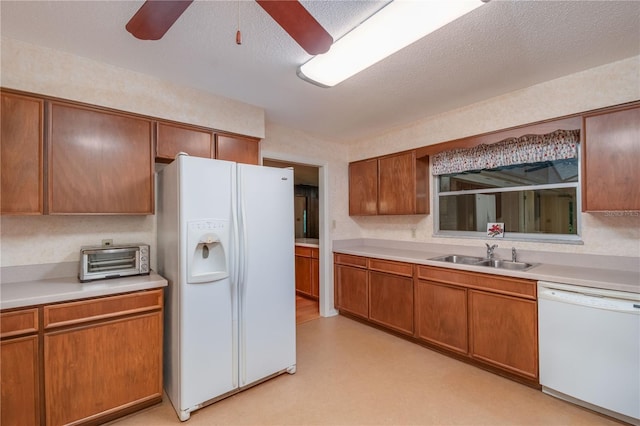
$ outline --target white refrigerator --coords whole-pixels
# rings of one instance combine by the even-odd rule
[[[157,270],[170,282],[165,291],[164,389],[181,421],[186,421],[195,410],[283,372],[294,373],[296,369],[293,198],[293,170],[240,164],[232,162],[179,155],[176,160],[157,173]]]

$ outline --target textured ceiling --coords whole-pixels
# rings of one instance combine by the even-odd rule
[[[492,1],[487,4],[333,88],[319,88],[296,77],[296,68],[310,58],[254,1],[195,1],[160,41],[140,41],[131,36],[123,27],[143,2],[139,1],[21,1],[1,0],[1,35],[72,53],[262,107],[268,120],[339,142],[348,142],[435,114],[575,72],[640,54],[640,1]],[[386,1],[302,1],[335,40],[385,5]],[[234,44],[238,20],[244,37],[242,46]]]

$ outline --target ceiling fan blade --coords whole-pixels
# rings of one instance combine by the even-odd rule
[[[314,55],[326,53],[334,42],[331,36],[304,7],[298,0],[255,0],[260,5],[309,55]]]
[[[163,37],[166,32],[193,1],[194,0],[147,0],[130,20],[126,25],[126,29],[135,37],[142,40],[158,40]]]

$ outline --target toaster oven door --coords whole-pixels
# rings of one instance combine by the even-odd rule
[[[137,248],[115,248],[104,250],[88,250],[83,253],[83,263],[86,274],[86,278],[104,278],[112,276],[119,276],[135,274],[139,272],[139,262],[140,264],[139,251]]]

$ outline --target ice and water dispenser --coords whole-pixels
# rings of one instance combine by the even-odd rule
[[[223,279],[229,277],[229,243],[230,223],[226,220],[220,220],[208,219],[188,222],[187,247],[187,283],[200,283],[214,281]]]

